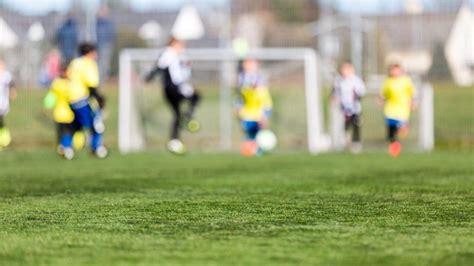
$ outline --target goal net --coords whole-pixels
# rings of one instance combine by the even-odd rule
[[[270,90],[274,102],[273,115],[269,126],[276,134],[279,141],[277,151],[298,151],[307,150],[314,154],[327,150],[329,146],[329,137],[324,134],[323,107],[320,88],[318,82],[317,56],[314,50],[302,48],[270,48],[253,50],[248,56],[260,61],[263,74],[267,76]],[[187,57],[192,63],[193,74],[192,83],[200,92],[202,99],[196,115],[202,126],[199,132],[192,134],[183,132],[182,139],[189,149],[195,151],[224,151],[237,150],[243,137],[234,109],[236,97],[236,85],[237,69],[239,57],[230,49],[187,49]],[[158,58],[162,51],[157,49],[126,49],[121,52],[120,59],[119,130],[119,148],[122,153],[137,151],[163,149],[168,139],[172,113],[163,99],[160,81],[144,85],[143,78]]]
[[[347,137],[344,130],[344,119],[338,105],[329,100],[331,86],[320,86],[318,79],[320,72],[316,53],[312,49],[300,48],[267,48],[252,51],[248,56],[260,60],[262,71],[267,77],[274,105],[270,127],[278,137],[277,151],[308,151],[313,154],[329,151],[340,151],[347,147]],[[203,125],[198,133],[187,133],[183,130],[182,139],[191,151],[238,151],[243,135],[239,121],[235,114],[237,69],[239,57],[230,49],[188,49],[187,56],[192,63],[193,74],[192,83],[200,92],[202,100],[197,112],[197,118]],[[143,79],[163,51],[158,49],[125,49],[120,56],[119,132],[119,148],[122,153],[138,151],[164,149],[169,138],[172,113],[163,98],[163,91],[158,80],[150,84],[144,84]],[[410,133],[404,141],[404,150],[419,151],[428,151],[434,147],[433,110],[433,93],[430,85],[417,82],[418,108],[413,113],[410,123]],[[364,150],[379,151],[386,148],[386,132],[382,108],[377,102],[382,80],[368,82],[368,92],[362,103],[363,110],[361,127]]]

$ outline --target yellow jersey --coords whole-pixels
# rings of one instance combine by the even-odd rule
[[[68,77],[73,83],[78,85],[72,87],[69,94],[69,102],[74,103],[89,98],[90,93],[89,88],[97,88],[99,85],[99,71],[97,63],[95,60],[85,57],[81,57],[73,60],[70,64],[68,71]]]
[[[415,88],[411,80],[408,76],[403,76],[395,78],[391,77],[386,79],[384,83],[383,88],[382,95],[385,101],[384,110],[384,114],[386,118],[404,121],[408,120],[410,116],[412,102],[415,95]]]
[[[53,94],[55,98],[55,103],[53,111],[53,117],[55,122],[58,123],[68,124],[73,122],[74,118],[74,114],[71,109],[69,105],[69,96],[70,82],[68,79],[60,78],[56,78],[53,82],[50,89],[49,93]]]
[[[246,86],[246,87],[241,88],[240,92],[242,101],[242,106],[239,111],[239,115],[242,120],[251,121],[260,121],[264,116],[266,111],[271,111],[273,104],[268,88],[263,86],[257,87]]]

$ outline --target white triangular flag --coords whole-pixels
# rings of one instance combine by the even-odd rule
[[[196,9],[192,6],[188,5],[183,7],[180,11],[172,29],[172,36],[177,39],[182,40],[195,40],[201,38],[204,34],[204,27],[199,15]]]
[[[13,31],[1,17],[0,18],[0,48],[14,48],[18,43],[18,37]]]

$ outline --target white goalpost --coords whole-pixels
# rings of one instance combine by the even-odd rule
[[[297,61],[302,62],[304,73],[300,73],[304,76],[304,90],[307,133],[300,138],[306,138],[307,148],[311,154],[317,154],[330,149],[329,137],[324,134],[322,97],[318,79],[318,64],[316,51],[309,48],[265,48],[251,51],[247,56],[263,61]],[[134,77],[132,77],[134,62],[155,62],[163,50],[157,49],[125,49],[120,53],[119,108],[119,128],[118,141],[120,153],[126,153],[144,150],[147,145],[144,130],[140,118],[133,87]],[[205,49],[188,49],[186,53],[189,60],[195,63],[200,62],[220,62],[221,75],[220,80],[219,125],[220,145],[223,150],[228,150],[232,141],[232,122],[233,118],[232,109],[232,83],[226,76],[226,72],[232,71],[232,67],[240,58],[232,49],[212,48]]]

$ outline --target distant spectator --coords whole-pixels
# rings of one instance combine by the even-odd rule
[[[64,62],[69,62],[73,60],[76,56],[77,49],[79,41],[79,28],[78,24],[76,20],[72,15],[68,15],[68,17],[61,27],[58,30],[56,34],[56,42],[61,53]]]
[[[110,66],[116,39],[116,33],[114,24],[111,20],[108,15],[108,10],[106,7],[102,7],[97,14],[96,27],[96,34],[98,53],[98,62],[99,66],[100,78],[101,82],[106,81],[110,73]]]
[[[50,87],[52,82],[55,78],[59,76],[60,72],[61,61],[61,57],[60,52],[56,49],[52,49],[47,55],[41,69],[39,81],[41,86],[48,88]]]

